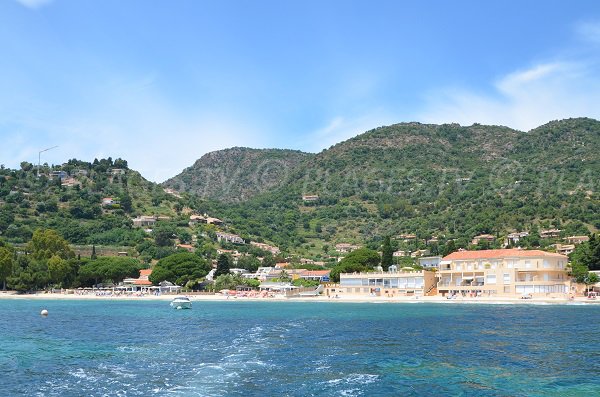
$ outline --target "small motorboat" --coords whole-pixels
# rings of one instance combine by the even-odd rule
[[[175,309],[191,309],[192,307],[192,303],[188,297],[182,296],[178,296],[180,297],[176,297],[171,301],[170,306]]]

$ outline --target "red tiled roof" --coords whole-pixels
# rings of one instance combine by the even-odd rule
[[[152,273],[152,269],[144,269],[140,270],[140,276],[148,276]]]
[[[451,260],[488,259],[512,257],[558,257],[566,259],[568,258],[563,255],[537,250],[509,249],[494,249],[492,250],[470,251],[458,251],[450,254],[443,258],[443,260]]]

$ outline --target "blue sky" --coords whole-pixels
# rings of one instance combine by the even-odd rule
[[[15,169],[21,161],[37,162],[39,150],[56,145],[60,147],[42,154],[42,161],[57,165],[71,158],[123,157],[148,179],[159,182],[178,173],[208,151],[235,146],[288,148],[316,152],[371,128],[404,121],[502,124],[525,131],[554,119],[583,116],[600,119],[600,1],[332,1],[68,0],[1,0],[0,9],[0,163]]]

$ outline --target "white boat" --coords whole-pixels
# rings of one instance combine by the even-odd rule
[[[175,309],[191,309],[192,307],[192,303],[188,297],[182,296],[178,296],[180,297],[176,297],[171,301],[170,306]]]

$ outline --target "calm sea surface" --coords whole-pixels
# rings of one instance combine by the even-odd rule
[[[427,304],[367,304],[300,302],[195,302],[193,310],[172,310],[166,302],[0,300],[0,396],[11,396],[400,396],[600,396],[600,306],[550,306]],[[46,319],[39,316],[42,307],[51,313]]]

